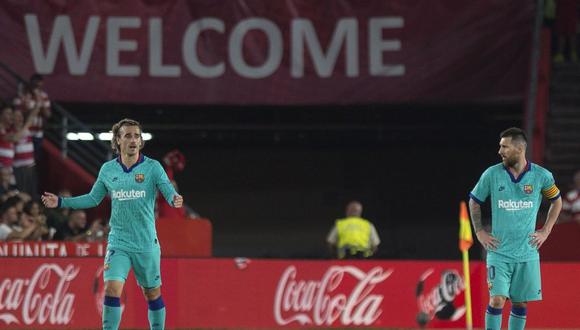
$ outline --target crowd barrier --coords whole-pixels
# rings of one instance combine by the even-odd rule
[[[384,328],[408,328],[419,327],[417,321],[428,321],[428,328],[465,328],[464,284],[460,262],[371,260],[367,261],[289,260],[163,258],[162,263],[163,297],[167,307],[167,328],[208,328],[230,329],[251,328],[342,328],[361,327]],[[69,257],[42,258],[4,257],[0,269],[0,328],[21,329],[82,329],[99,328],[103,290],[102,279],[103,259],[93,257]],[[580,328],[580,316],[577,312],[580,289],[580,263],[542,263],[544,301],[530,304],[527,324],[531,328]],[[147,328],[147,305],[131,274],[122,297],[123,328]],[[474,326],[481,327],[483,323],[483,312],[487,302],[484,263],[472,261],[471,268]]]

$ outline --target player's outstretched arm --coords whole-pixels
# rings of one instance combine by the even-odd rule
[[[58,205],[58,199],[59,197],[54,194],[47,192],[45,192],[41,197],[42,202],[46,208],[56,208]]]

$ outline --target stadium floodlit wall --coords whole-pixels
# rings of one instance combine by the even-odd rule
[[[235,329],[246,328],[345,328],[360,327],[383,328],[418,328],[417,320],[429,321],[428,328],[465,328],[464,284],[460,262],[382,261],[320,261],[237,259],[192,259],[166,258],[162,261],[164,300],[167,306],[167,328]],[[8,258],[3,260],[0,270],[0,328],[21,329],[76,329],[99,328],[103,296],[102,273],[102,258]],[[580,269],[580,264],[545,263],[542,268],[543,301],[530,303],[527,324],[529,328],[579,329],[580,317],[577,313]],[[131,274],[122,297],[123,328],[147,328],[147,305]],[[484,263],[472,262],[471,267],[474,325],[481,328],[487,299]]]
[[[70,102],[116,102],[170,104],[262,104],[273,105],[378,103],[489,102],[521,101],[525,90],[536,1],[527,0],[499,1],[476,0],[467,2],[459,0],[417,2],[401,0],[341,1],[301,1],[228,0],[219,2],[195,1],[176,1],[166,2],[134,1],[126,2],[93,0],[80,2],[33,2],[3,1],[0,5],[0,38],[7,47],[0,48],[0,58],[14,70],[24,75],[36,72],[46,75],[50,94],[55,100]]]

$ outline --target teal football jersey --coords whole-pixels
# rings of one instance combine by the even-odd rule
[[[490,167],[484,172],[469,197],[481,205],[491,195],[492,231],[492,235],[499,240],[500,244],[495,251],[488,251],[488,261],[521,262],[540,259],[537,249],[529,244],[531,239],[529,235],[535,232],[537,215],[543,196],[551,200],[559,198],[560,192],[556,186],[552,174],[544,168],[536,164],[528,163],[523,173],[517,178],[512,175],[502,163]]]
[[[107,194],[111,199],[110,233],[108,239],[108,248],[115,248],[130,252],[147,252],[152,250],[157,243],[154,212],[157,191],[161,192],[167,202],[173,205],[173,198],[176,192],[160,163],[153,159],[140,155],[138,162],[128,169],[121,163],[119,157],[103,164],[98,175],[97,179],[89,193],[78,197],[60,198],[60,207],[68,207],[76,209],[82,209],[97,206]]]

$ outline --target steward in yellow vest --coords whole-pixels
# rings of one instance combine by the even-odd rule
[[[358,217],[347,217],[349,218],[339,219],[336,222],[338,240],[337,245],[337,254],[340,259],[347,258],[353,256],[360,255],[360,257],[367,258],[372,255],[373,251],[372,251],[370,242],[371,230],[371,225],[368,220]]]
[[[364,258],[370,257],[375,251],[380,242],[378,235],[374,226],[371,222],[361,217],[362,213],[362,205],[358,202],[354,201],[347,204],[346,214],[346,218],[336,220],[335,224],[327,237],[327,241],[331,249],[333,249],[337,257],[341,259]]]

